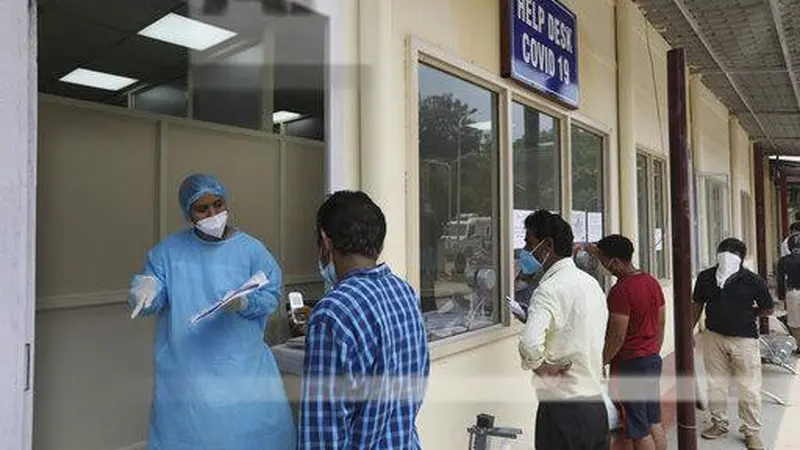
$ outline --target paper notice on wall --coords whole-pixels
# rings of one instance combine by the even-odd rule
[[[654,229],[654,243],[655,251],[662,251],[663,249],[663,231],[661,228],[658,228]]]
[[[574,237],[574,242],[578,243],[581,242],[586,242],[587,234],[587,215],[585,211],[577,211],[573,210],[571,214],[571,224]]]
[[[588,232],[588,242],[597,242],[602,239],[603,235],[603,214],[598,212],[590,212],[587,219],[588,225],[587,224]]]
[[[523,248],[525,245],[525,229],[524,222],[528,215],[534,212],[530,210],[519,210],[515,209],[513,213],[514,221],[514,239],[513,244],[515,249]]]

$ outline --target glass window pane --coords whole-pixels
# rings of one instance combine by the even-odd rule
[[[711,178],[706,178],[706,185],[707,233],[708,238],[707,243],[708,265],[714,264],[716,260],[717,246],[725,237],[725,224],[724,220],[725,214],[725,192],[726,188],[725,183],[719,181]]]
[[[559,120],[555,118],[518,103],[514,103],[512,107],[513,180],[514,184],[513,202],[515,210],[533,211],[541,209],[557,212],[561,210],[560,165],[560,135]]]
[[[640,269],[644,271],[651,272],[650,259],[650,221],[649,214],[650,202],[649,181],[648,158],[643,155],[637,155],[637,200],[638,222],[638,261]]]
[[[604,161],[602,137],[574,125],[571,130],[572,162],[572,225],[576,242],[597,242],[605,234],[604,219],[604,188],[603,173]],[[589,256],[577,261],[579,267],[591,274],[602,282],[602,277],[598,262],[595,258]]]
[[[499,292],[496,286],[499,261],[497,229],[499,215],[497,109],[497,94],[428,66],[420,64],[419,73],[419,137],[421,281],[422,307],[430,337],[434,340],[497,323],[499,319]]]
[[[666,200],[665,189],[666,184],[665,175],[665,167],[663,162],[658,160],[653,160],[653,190],[654,224],[651,229],[652,235],[651,240],[655,257],[655,269],[654,273],[659,279],[663,279],[667,277],[667,263],[665,243],[666,231],[666,213],[665,204]]]

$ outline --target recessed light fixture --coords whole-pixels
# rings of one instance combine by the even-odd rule
[[[273,118],[273,123],[278,124],[286,122],[295,120],[301,118],[302,116],[301,114],[294,112],[286,111],[278,111],[273,113],[272,120]]]
[[[205,50],[234,37],[237,33],[173,13],[170,13],[138,32],[139,35],[200,51]]]
[[[96,88],[111,91],[118,91],[137,82],[137,79],[86,69],[78,68],[69,73],[61,78],[60,81],[68,83]]]

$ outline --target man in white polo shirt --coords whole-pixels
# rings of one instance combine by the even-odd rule
[[[540,209],[526,218],[526,247],[520,254],[520,264],[535,267],[544,273],[531,301],[525,329],[520,337],[519,348],[523,369],[534,372],[533,382],[539,401],[535,430],[535,447],[541,450],[607,450],[609,443],[608,416],[602,396],[602,357],[608,314],[605,295],[595,279],[577,267],[571,258],[573,249],[573,235],[570,225],[560,216]]]

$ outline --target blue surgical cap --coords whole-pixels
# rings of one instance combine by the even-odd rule
[[[179,201],[181,209],[187,217],[191,217],[191,207],[202,197],[207,194],[215,195],[227,199],[227,193],[225,188],[217,178],[211,175],[205,174],[193,174],[186,178],[181,184],[179,190]]]

